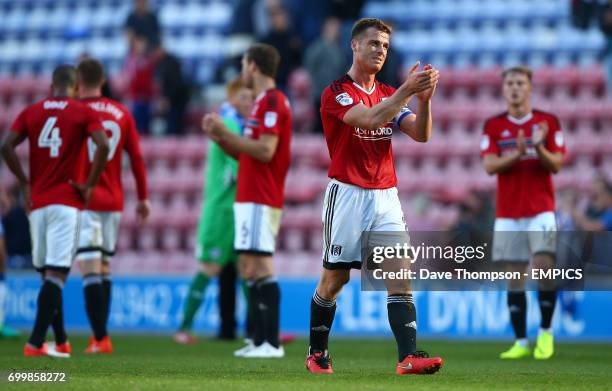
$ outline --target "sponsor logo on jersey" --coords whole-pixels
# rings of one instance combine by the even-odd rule
[[[65,109],[69,102],[65,101],[45,101],[43,105],[44,110],[45,109],[59,109],[61,110]]]
[[[336,96],[336,98],[335,98],[338,103],[343,106],[347,106],[353,103],[353,99],[351,97],[348,93],[344,92]]]
[[[360,128],[354,128],[354,135],[362,139],[367,140],[383,140],[390,139],[392,135],[393,131],[392,127],[380,127],[380,128],[373,130],[364,129]]]
[[[266,112],[264,116],[264,126],[268,128],[274,127],[277,123],[278,115],[276,112]]]
[[[507,129],[506,129],[501,133],[501,137],[510,137],[512,136],[511,132]]]

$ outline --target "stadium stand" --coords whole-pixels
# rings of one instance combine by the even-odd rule
[[[495,182],[482,170],[478,156],[479,135],[485,118],[503,110],[504,104],[500,97],[500,71],[504,66],[525,63],[535,69],[534,107],[555,112],[561,118],[569,150],[566,167],[555,179],[559,189],[588,190],[597,170],[612,171],[612,102],[605,98],[605,75],[597,58],[605,43],[602,33],[594,28],[584,31],[575,29],[570,25],[569,2],[560,0],[490,0],[481,8],[482,0],[415,0],[410,2],[410,12],[405,12],[406,3],[400,0],[368,1],[362,15],[394,20],[396,28],[392,43],[409,65],[417,60],[442,68],[442,76],[433,107],[434,129],[432,141],[425,145],[412,142],[406,137],[397,137],[393,140],[401,195],[409,227],[414,230],[442,229],[451,225],[459,215],[457,203],[471,191],[492,192]],[[122,26],[130,2],[84,0],[30,1],[0,0],[0,12],[4,16],[0,28],[0,126],[4,130],[25,104],[46,95],[48,88],[48,76],[55,63],[75,61],[85,50],[103,60],[111,76],[117,80],[127,51]],[[144,138],[143,149],[149,172],[153,215],[148,227],[140,228],[133,212],[136,200],[134,179],[126,171],[126,210],[114,269],[118,273],[187,273],[197,266],[192,257],[195,226],[200,208],[206,140],[194,130],[195,135],[184,138]],[[297,132],[292,144],[293,160],[287,183],[287,202],[281,230],[279,255],[275,260],[281,275],[302,275],[318,272],[322,239],[320,216],[322,197],[327,182],[326,169],[329,160],[322,136]],[[232,2],[224,0],[155,1],[164,32],[164,45],[187,63],[187,71],[200,86],[211,82],[215,69],[225,57],[226,39],[223,35],[231,22]],[[302,125],[310,123],[317,110],[307,106],[310,85],[307,77],[302,70],[289,82],[290,94],[294,99],[295,123]],[[4,168],[0,173],[0,182],[6,186],[14,179]],[[203,109],[199,106],[192,114],[192,126],[198,123]],[[21,148],[20,157],[26,161],[27,149]]]

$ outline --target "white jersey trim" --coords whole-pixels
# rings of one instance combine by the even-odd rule
[[[370,90],[371,91],[369,91],[365,89],[361,86],[355,82],[353,81],[354,86],[355,86],[365,93],[369,95],[371,95],[375,90],[376,86],[376,82],[375,82]]]
[[[512,116],[509,114],[507,115],[507,119],[511,122],[517,125],[522,125],[526,123],[532,119],[533,118],[533,114],[534,113],[530,112],[521,118],[516,118]]]

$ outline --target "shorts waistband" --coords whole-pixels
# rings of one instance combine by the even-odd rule
[[[396,187],[391,187],[382,189],[376,188],[366,188],[351,184],[345,183],[333,178],[330,180],[330,184],[336,184],[357,190],[368,192],[376,191],[380,192],[384,192],[396,189]]]

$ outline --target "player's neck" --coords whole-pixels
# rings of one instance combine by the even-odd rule
[[[79,99],[81,99],[100,98],[102,95],[100,89],[87,89],[81,88],[79,92]]]
[[[52,93],[52,97],[61,99],[64,98],[71,98],[69,91],[65,89],[53,89]]]
[[[255,95],[256,96],[257,96],[263,92],[276,87],[276,84],[273,78],[268,77],[263,75],[259,77],[254,77],[253,82],[253,91]]]
[[[518,119],[524,118],[527,115],[532,111],[531,105],[528,102],[517,106],[510,105],[508,108],[508,114],[512,117]]]
[[[363,88],[364,90],[369,91],[371,90],[374,84],[375,80],[375,74],[372,74],[360,68],[357,64],[353,63],[347,74],[351,77],[353,81]]]

